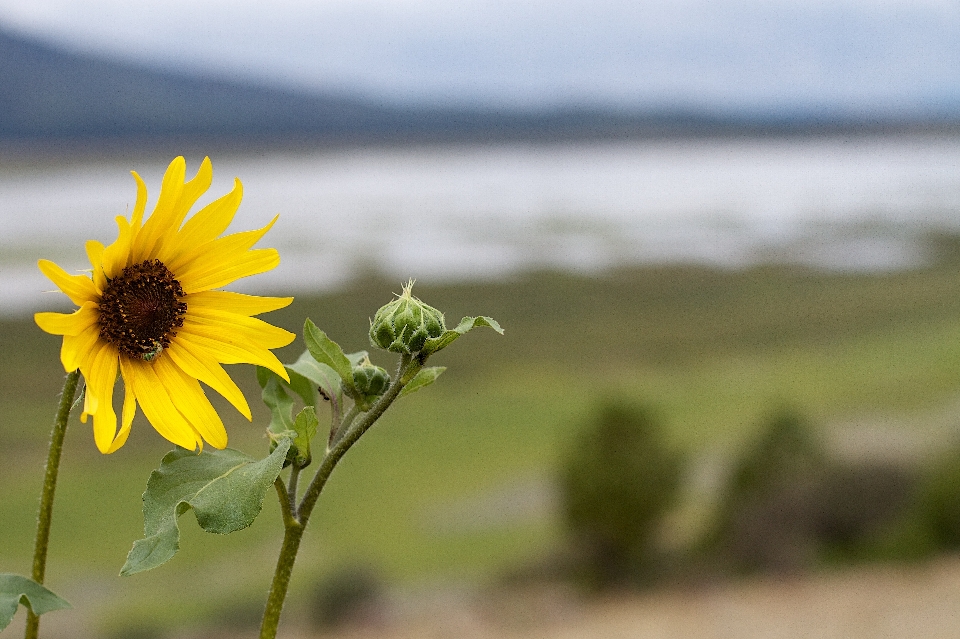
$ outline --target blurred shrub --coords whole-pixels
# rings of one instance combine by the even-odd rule
[[[917,484],[914,474],[894,465],[883,463],[850,463],[831,459],[807,421],[797,411],[782,409],[768,416],[758,436],[739,459],[720,500],[714,529],[707,543],[708,553],[721,569],[737,572],[798,572],[824,562],[843,563],[883,557],[885,540],[897,535]]]
[[[662,442],[660,425],[649,409],[629,407],[621,402],[609,401],[596,408],[592,422],[588,423],[574,443],[562,467],[561,476],[561,496],[563,513],[574,548],[575,569],[579,577],[591,587],[600,588],[636,583],[651,564],[656,552],[654,540],[663,516],[675,503],[683,470],[683,461],[680,455],[667,449]]]
[[[913,501],[901,528],[888,538],[883,551],[898,559],[919,559],[943,552],[954,552],[960,549],[960,446],[946,453],[926,470],[915,493]]]
[[[376,619],[384,593],[384,584],[376,572],[370,567],[353,565],[341,568],[319,582],[313,589],[311,604],[311,620],[316,628],[326,630],[335,629],[351,623],[361,623]]]
[[[765,420],[756,439],[748,446],[737,462],[722,494],[716,516],[716,525],[708,544],[710,553],[719,560],[723,568],[740,572],[763,571],[792,571],[809,564],[814,553],[809,533],[811,527],[809,507],[816,484],[826,465],[824,451],[803,418],[796,411],[782,409],[773,413]]]

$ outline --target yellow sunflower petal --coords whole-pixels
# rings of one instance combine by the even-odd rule
[[[224,425],[203,391],[198,381],[184,372],[169,357],[161,357],[154,364],[154,369],[160,381],[169,392],[174,405],[206,442],[218,449],[226,448],[228,437]]]
[[[135,231],[139,231],[142,226],[142,222],[147,200],[147,188],[145,183],[136,171],[130,171],[137,184],[137,195],[134,210],[129,223],[130,227]]]
[[[129,384],[144,414],[158,433],[173,443],[189,450],[195,450],[200,441],[195,430],[174,405],[166,389],[149,363],[127,358],[120,358],[120,365],[125,384]]]
[[[98,296],[103,292],[107,282],[103,267],[103,254],[105,250],[105,246],[100,242],[95,240],[88,240],[85,245],[87,255],[92,267],[92,279]]]
[[[125,444],[130,432],[130,427],[128,424],[125,429],[122,428],[117,434],[110,446],[106,451],[101,451],[107,454],[111,454],[115,452]]]
[[[221,336],[228,332],[230,340],[252,343],[268,349],[280,348],[289,344],[295,339],[296,335],[282,328],[277,327],[255,317],[248,317],[232,313],[208,309],[195,309],[184,318],[184,327],[196,333],[211,336]]]
[[[99,327],[94,324],[75,335],[65,335],[61,347],[61,361],[67,373],[82,367],[86,359],[93,353],[99,339]]]
[[[101,257],[104,275],[108,279],[112,279],[121,273],[123,269],[130,265],[130,252],[134,233],[134,229],[128,221],[122,215],[115,218],[118,228],[118,239],[112,244],[106,247]]]
[[[192,252],[202,245],[212,241],[225,232],[236,213],[242,198],[242,185],[239,179],[235,179],[234,190],[209,204],[199,211],[186,222],[177,234],[170,247],[166,263],[172,271],[178,272],[186,261],[193,258]]]
[[[209,158],[204,158],[195,177],[184,185],[179,197],[173,206],[171,217],[164,225],[164,230],[158,241],[154,252],[155,257],[169,266],[178,242],[179,232],[180,227],[189,210],[210,186],[212,179],[212,168]]]
[[[94,417],[93,431],[96,444],[101,453],[106,453],[110,448],[115,438],[117,427],[116,413],[113,408],[113,392],[116,381],[119,357],[115,347],[103,341],[93,356],[87,370],[83,371],[86,384],[86,392],[89,399],[86,412]]]
[[[39,312],[34,315],[35,322],[45,332],[57,335],[78,335],[97,322],[99,315],[98,307],[92,302],[84,302],[77,311],[69,314],[50,312]]]
[[[179,228],[190,209],[196,202],[202,194],[208,190],[212,181],[212,166],[209,157],[204,157],[194,178],[186,183],[175,206],[173,222],[168,226],[175,231]]]
[[[216,290],[218,291],[205,291],[187,295],[183,300],[192,312],[206,309],[234,313],[245,316],[253,316],[283,308],[291,304],[294,298],[290,297],[270,297],[246,295],[234,292]]]
[[[271,222],[260,229],[232,234],[202,245],[185,257],[183,264],[177,268],[177,276],[186,293],[197,292],[221,287],[243,277],[270,270],[279,264],[279,254],[273,249],[249,250],[273,225],[279,219],[275,216]]]
[[[218,392],[234,406],[247,420],[252,421],[252,415],[248,404],[242,392],[216,359],[209,356],[206,352],[191,348],[189,342],[180,340],[178,336],[173,339],[169,348],[164,350],[164,357],[169,356],[179,368],[192,377],[203,382]]]
[[[106,452],[113,453],[125,443],[130,433],[132,422],[135,416],[136,410],[136,400],[131,385],[125,383],[125,390],[120,429],[110,447]]]
[[[41,259],[38,264],[40,270],[47,277],[78,306],[86,302],[97,300],[98,293],[93,281],[89,276],[81,275],[71,275],[52,261]]]
[[[239,279],[269,271],[277,267],[280,262],[279,253],[274,249],[257,249],[246,253],[240,258],[228,263],[222,263],[220,268],[209,269],[188,280],[189,284],[182,282],[184,292],[189,294],[223,287]]]
[[[158,243],[164,234],[169,233],[178,211],[177,204],[184,189],[185,167],[185,159],[181,156],[174,159],[167,168],[162,181],[160,194],[154,211],[146,221],[134,239],[132,252],[134,264],[155,257]]]
[[[289,381],[285,368],[271,351],[258,345],[233,338],[222,331],[211,331],[203,327],[189,327],[185,324],[184,328],[178,331],[177,339],[186,342],[192,352],[203,351],[225,364],[249,363],[265,367]]]

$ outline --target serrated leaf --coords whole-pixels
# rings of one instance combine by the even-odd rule
[[[27,606],[38,616],[55,610],[68,609],[72,607],[67,601],[61,598],[48,589],[29,578],[19,575],[7,573],[0,573],[0,630],[6,628],[14,617],[19,604]]]
[[[241,452],[230,449],[196,452],[178,448],[164,456],[159,468],[151,473],[143,499],[145,537],[135,542],[121,571],[121,575],[129,575],[158,567],[173,557],[179,548],[178,517],[192,507],[199,525],[207,532],[226,534],[248,527],[260,513],[265,493],[270,489],[281,469],[291,442],[289,438],[282,438],[273,452],[263,460],[257,460]]]
[[[308,318],[304,325],[304,340],[310,353],[317,362],[325,364],[334,370],[341,379],[344,390],[349,394],[353,394],[353,384],[352,365],[340,346],[330,338]]]
[[[296,433],[293,444],[293,448],[295,448],[296,462],[298,466],[303,467],[309,464],[311,457],[311,441],[316,435],[317,429],[319,422],[315,410],[313,406],[305,406],[297,416],[295,420],[293,429]]]
[[[418,371],[411,381],[404,386],[399,395],[401,397],[408,395],[433,383],[446,369],[446,367],[427,367]]]
[[[328,398],[339,398],[341,394],[341,378],[329,365],[321,363],[315,360],[309,351],[305,351],[295,363],[285,366],[291,381],[291,388],[303,398],[305,405],[315,405],[316,398],[313,393],[316,387],[321,388]]]
[[[497,321],[489,317],[483,316],[476,317],[464,317],[454,329],[448,330],[436,338],[428,338],[425,343],[423,351],[428,355],[436,352],[442,349],[467,332],[477,327],[486,326],[491,328],[501,335],[503,334],[503,330]]]

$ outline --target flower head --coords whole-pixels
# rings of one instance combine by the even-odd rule
[[[388,351],[413,355],[423,350],[427,339],[440,337],[446,330],[443,313],[410,294],[414,283],[411,279],[396,299],[378,309],[371,323],[369,335],[372,344]]]
[[[222,236],[237,211],[243,193],[238,179],[233,190],[184,221],[189,210],[212,183],[212,166],[206,157],[193,180],[185,181],[185,160],[178,156],[167,168],[154,212],[144,221],[147,190],[143,180],[133,171],[138,188],[136,204],[129,220],[118,215],[119,238],[108,247],[93,239],[85,244],[92,268],[90,275],[71,275],[49,260],[39,260],[39,269],[80,308],[72,314],[37,312],[35,322],[46,332],[63,336],[61,360],[66,371],[80,370],[86,383],[82,422],[92,415],[95,441],[101,452],[112,453],[125,443],[138,405],[157,432],[173,443],[192,450],[206,442],[219,449],[227,445],[227,432],[199,382],[215,389],[250,420],[252,415],[243,394],[221,364],[250,363],[261,365],[287,379],[286,370],[270,350],[290,344],[295,335],[253,316],[286,307],[293,298],[249,296],[219,289],[240,278],[271,270],[280,263],[276,249],[252,249],[277,219],[260,229]],[[123,380],[124,397],[119,429],[112,400],[118,371]]]

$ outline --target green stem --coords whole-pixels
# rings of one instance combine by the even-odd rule
[[[348,431],[354,420],[359,413],[359,410],[355,403],[346,413],[343,417],[342,422],[336,430],[331,430],[330,438],[328,444],[328,453],[335,445],[338,440]]]
[[[290,500],[288,490],[279,475],[274,482],[281,508],[281,514],[285,529],[286,528],[298,522],[292,508],[295,503]]]
[[[300,542],[311,513],[324,486],[334,468],[346,452],[373,424],[399,395],[411,376],[406,374],[411,366],[419,368],[423,365],[408,356],[402,357],[396,379],[370,410],[362,414],[356,422],[349,426],[345,420],[343,427],[344,432],[336,440],[333,446],[323,458],[299,506],[295,508],[296,519],[285,517],[285,534],[262,622],[260,639],[275,639],[281,613]],[[278,487],[277,491],[283,505],[287,492]]]
[[[285,518],[285,529],[283,543],[281,549],[263,617],[260,635],[260,639],[275,639],[284,602],[297,553],[304,530],[304,525],[295,521],[290,521]]]
[[[404,355],[400,365],[400,371],[395,380],[370,410],[360,416],[358,420],[347,429],[323,459],[301,502],[297,511],[300,516],[301,522],[305,523],[309,517],[324,486],[334,468],[343,456],[386,410],[398,396],[408,380],[404,380],[402,375],[411,364],[411,357]],[[414,366],[423,366],[418,364]]]
[[[66,377],[52,433],[40,503],[32,571],[32,579],[41,585],[44,581],[52,518],[53,505],[61,456],[67,425],[81,373],[77,370],[69,373]],[[39,635],[39,616],[29,609],[24,639],[37,639]]]
[[[296,518],[296,513],[292,511],[296,508],[298,487],[298,480],[301,469],[295,461],[291,466],[291,472],[289,482],[287,489],[287,510],[291,510],[291,515],[292,517]],[[279,481],[281,486],[283,481],[278,478],[277,481]],[[281,495],[281,503],[283,503],[283,498]]]

